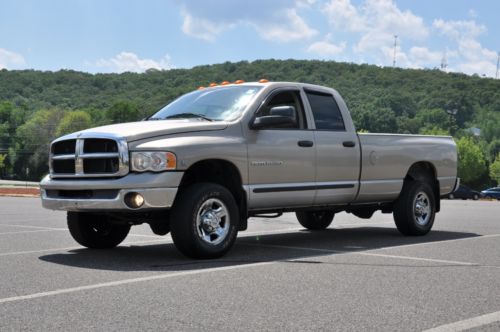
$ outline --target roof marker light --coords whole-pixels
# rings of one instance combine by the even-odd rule
[[[267,83],[270,82],[266,79],[261,79],[260,78],[259,83]]]
[[[224,81],[220,84],[223,85],[227,85],[231,83],[228,81]]]
[[[243,80],[237,80],[233,83],[237,84],[241,84],[246,82]]]
[[[209,86],[212,87],[218,86],[218,84],[214,82],[212,82],[212,84],[211,82]]]

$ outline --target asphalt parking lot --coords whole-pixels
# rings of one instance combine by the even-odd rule
[[[432,232],[424,237],[403,237],[395,230],[391,215],[376,214],[371,220],[363,220],[344,213],[337,215],[332,226],[327,231],[313,232],[302,230],[291,213],[277,219],[252,219],[248,231],[241,233],[232,251],[222,259],[210,261],[192,261],[181,256],[174,247],[169,236],[161,237],[154,235],[147,226],[134,227],[125,242],[116,249],[104,251],[83,249],[72,240],[66,228],[65,213],[42,210],[39,199],[0,197],[0,331],[39,330],[319,330],[421,331],[434,328],[438,331],[453,331],[469,329],[476,331],[500,331],[500,202],[444,201]]]

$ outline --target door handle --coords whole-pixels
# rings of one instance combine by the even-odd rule
[[[356,143],[355,145],[355,142],[351,141],[345,141],[341,144],[345,147],[355,147]]]
[[[300,140],[302,141],[298,141],[298,146],[303,147],[312,147],[314,145],[313,141],[305,140]]]

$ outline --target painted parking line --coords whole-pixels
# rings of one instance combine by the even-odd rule
[[[476,266],[480,266],[475,263],[457,261],[436,259],[424,258],[410,256],[392,255],[380,254],[363,251],[351,251],[335,250],[294,246],[271,245],[265,244],[244,244],[247,245],[265,247],[277,248],[308,251],[347,255],[353,255],[374,256],[387,258],[391,258],[408,260],[423,261],[428,262],[443,263],[453,265]],[[392,248],[400,248],[396,246]]]
[[[500,311],[491,313],[471,318],[443,325],[424,331],[425,332],[450,332],[463,331],[495,323],[500,321]]]
[[[56,248],[45,249],[33,250],[22,251],[12,252],[0,253],[0,257],[5,256],[19,255],[28,254],[38,253],[51,252],[64,251],[80,249],[85,249],[84,247],[80,246],[72,246],[74,247]],[[152,244],[160,242],[164,243],[165,241],[164,239],[160,239],[158,240],[140,241],[126,242],[122,244],[122,246],[126,246],[138,244]]]
[[[8,235],[21,234],[30,233],[47,232],[60,231],[62,230],[49,229],[39,229],[35,230],[19,231],[4,232],[0,233],[0,235]],[[61,229],[63,230],[65,229]]]
[[[275,262],[258,262],[256,263],[250,263],[241,265],[237,265],[220,267],[178,272],[168,273],[161,274],[136,278],[126,279],[116,281],[100,283],[89,285],[69,288],[31,294],[0,299],[0,304],[25,300],[35,299],[63,294],[78,292],[103,288],[119,286],[150,281],[167,279],[176,277],[201,274],[240,269],[262,266],[277,263]]]
[[[16,227],[23,228],[43,229],[48,230],[67,230],[67,228],[58,228],[54,227],[36,226],[28,225],[10,224],[0,223],[0,226]]]

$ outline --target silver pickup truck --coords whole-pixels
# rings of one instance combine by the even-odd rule
[[[361,218],[370,218],[376,210],[393,214],[397,228],[403,235],[425,235],[432,228],[436,212],[440,211],[440,197],[453,191],[458,184],[456,147],[451,137],[386,134],[360,134],[356,132],[347,106],[337,91],[330,88],[300,83],[272,82],[243,83],[239,82],[203,88],[181,96],[144,121],[112,125],[85,130],[64,136],[53,141],[50,148],[50,173],[40,182],[43,207],[66,211],[69,230],[74,239],[83,246],[91,248],[113,248],[124,240],[132,225],[148,223],[155,234],[164,235],[170,232],[176,247],[188,257],[213,258],[222,256],[231,248],[239,231],[246,230],[248,217],[273,217],[285,212],[295,212],[299,223],[309,230],[321,230],[329,226],[337,212],[345,211]]]

